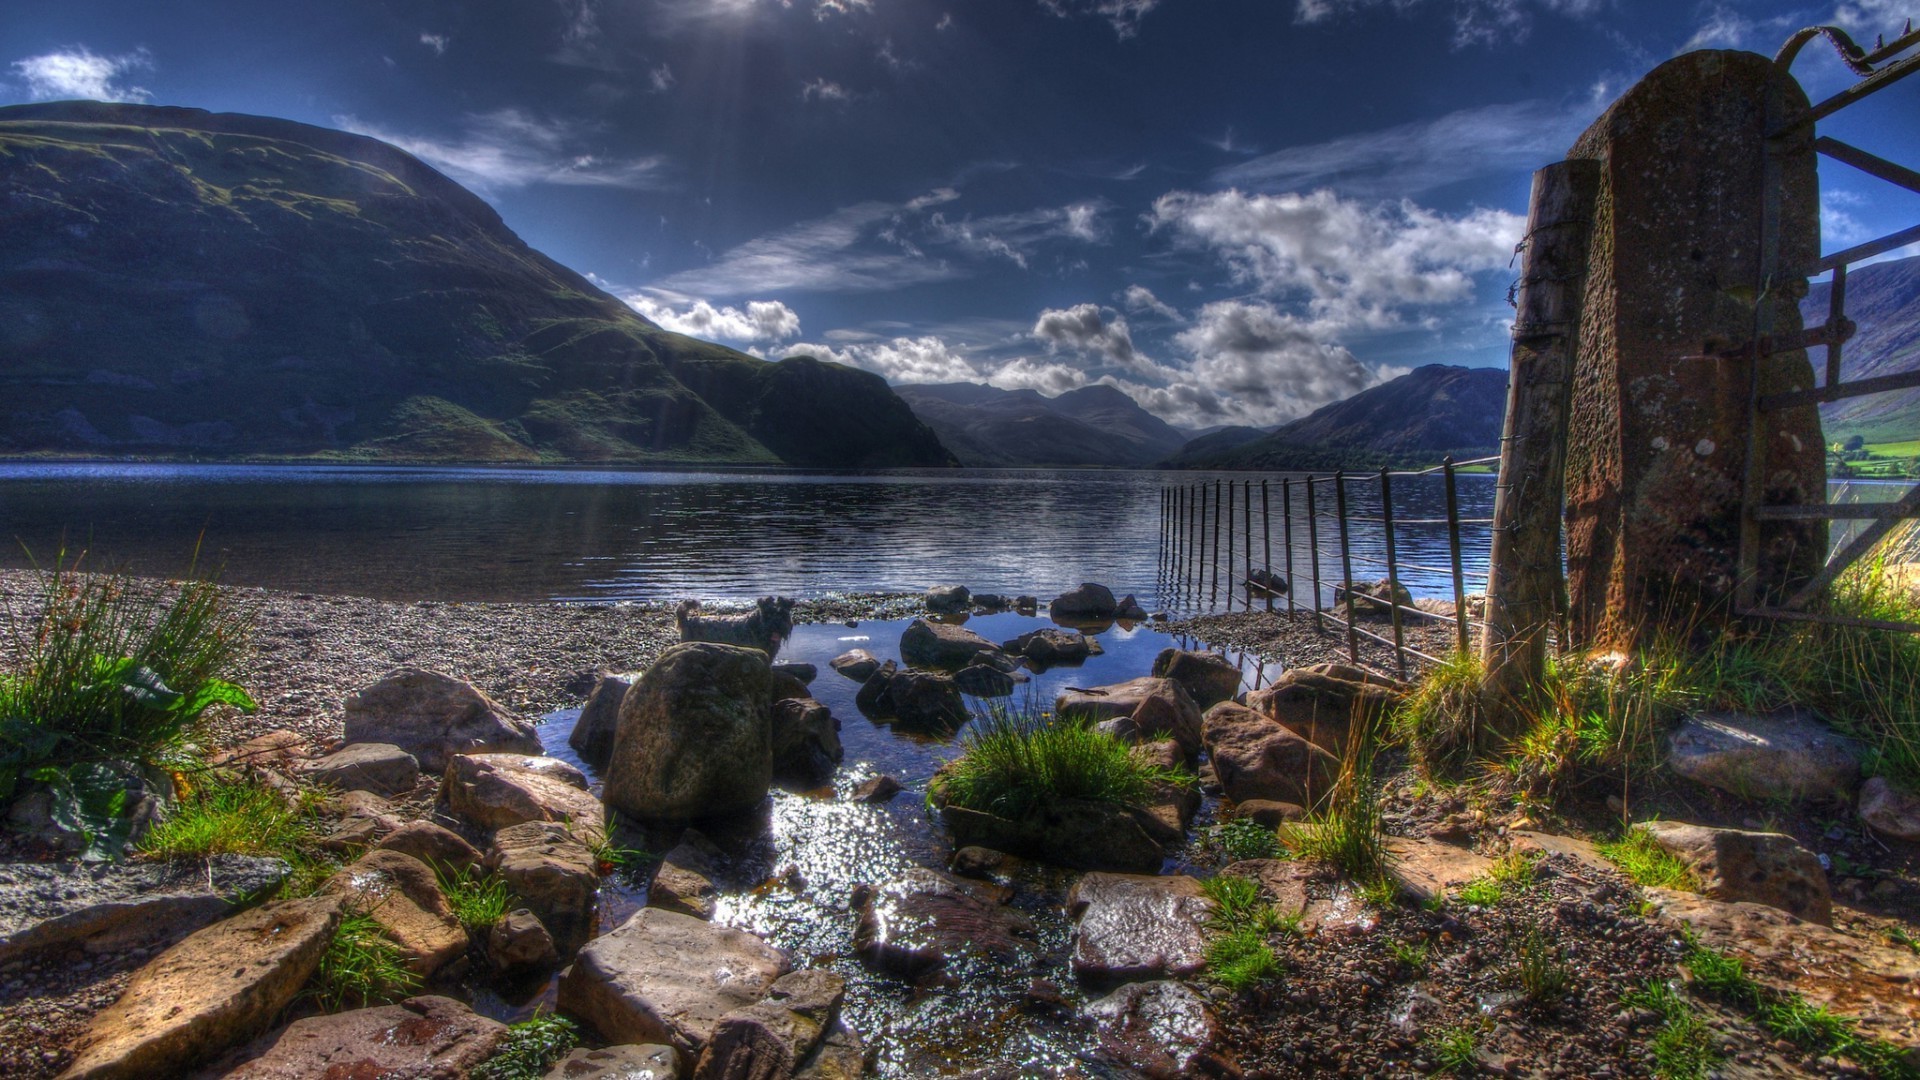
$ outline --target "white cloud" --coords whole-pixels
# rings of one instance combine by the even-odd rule
[[[570,121],[542,119],[520,109],[511,108],[466,117],[462,135],[452,139],[409,135],[391,131],[351,116],[335,116],[334,123],[343,129],[386,141],[426,161],[463,184],[483,192],[546,183],[568,185],[651,189],[663,186],[664,159],[657,156],[623,159],[602,157],[585,147],[590,132]]]
[[[1346,347],[1325,341],[1312,326],[1263,302],[1219,301],[1203,305],[1192,326],[1176,335],[1175,342],[1193,358],[1187,370],[1190,385],[1213,396],[1218,408],[1209,412],[1203,396],[1191,396],[1187,421],[1192,427],[1224,422],[1266,427],[1301,415],[1383,381],[1390,373],[1364,365]]]
[[[448,35],[431,33],[424,31],[419,34],[419,43],[433,51],[436,56],[444,56],[451,41]]]
[[[649,80],[652,91],[656,93],[664,93],[674,85],[676,80],[668,63],[663,62],[649,70]]]
[[[1160,4],[1160,0],[1038,0],[1045,10],[1060,18],[1089,15],[1106,19],[1121,40],[1137,35],[1140,21]]]
[[[1179,311],[1158,298],[1149,288],[1136,284],[1130,284],[1122,294],[1122,300],[1128,310],[1137,314],[1153,314],[1174,322],[1184,321]]]
[[[1104,203],[1091,202],[976,218],[949,220],[943,212],[931,215],[927,223],[927,242],[951,245],[971,254],[1004,258],[1025,270],[1029,257],[1041,244],[1059,240],[1098,242],[1106,236],[1102,214],[1106,208]]]
[[[1022,356],[1004,363],[987,378],[988,384],[1007,390],[1032,389],[1048,396],[1053,396],[1088,385],[1088,375],[1081,369],[1064,363]]]
[[[936,31],[944,32],[952,27],[954,21],[951,12],[945,12],[936,23],[934,27]]]
[[[1042,310],[1031,332],[1034,338],[1046,344],[1050,351],[1069,349],[1093,356],[1107,364],[1147,374],[1159,374],[1158,365],[1139,352],[1132,339],[1130,329],[1123,316],[1092,303],[1081,303],[1070,308]]]
[[[696,300],[678,307],[668,298],[641,293],[621,297],[635,311],[665,329],[696,337],[748,343],[775,343],[797,337],[801,330],[799,317],[790,307],[780,301],[751,301],[740,307],[727,306],[717,307],[705,300]]]
[[[1457,47],[1477,44],[1490,45],[1506,40],[1522,41],[1531,33],[1534,8],[1576,19],[1595,15],[1610,6],[1610,0],[1295,0],[1295,20],[1307,24],[1333,21],[1366,9],[1387,8],[1402,14],[1430,4],[1446,4],[1454,24],[1453,44]]]
[[[1920,7],[1911,0],[1842,0],[1831,19],[1853,34],[1864,47],[1871,49],[1875,37],[1882,35],[1890,39],[1902,33],[1909,20],[1920,20]]]
[[[801,96],[803,101],[818,100],[831,103],[843,103],[851,99],[851,93],[838,83],[824,78],[815,78],[802,85]]]
[[[1147,220],[1155,230],[1165,229],[1221,258],[1235,280],[1274,295],[1304,299],[1317,333],[1330,338],[1355,329],[1384,329],[1403,325],[1409,310],[1470,301],[1474,291],[1473,273],[1507,266],[1525,223],[1520,215],[1484,208],[1454,217],[1406,202],[1370,204],[1342,198],[1324,189],[1307,194],[1251,195],[1235,190],[1214,193],[1172,192],[1157,199]]]
[[[781,350],[786,355],[808,355],[874,372],[897,384],[922,383],[978,382],[981,375],[960,350],[935,335],[916,337],[898,337],[885,341],[850,343],[843,350],[820,344],[797,344]]]
[[[11,67],[24,82],[30,98],[35,101],[50,100],[83,99],[111,102],[146,102],[152,93],[143,87],[126,84],[123,80],[130,72],[153,68],[151,56],[144,48],[116,56],[102,56],[82,45],[13,61]]]
[[[817,0],[814,10],[816,18],[823,20],[833,15],[850,15],[856,12],[870,12],[872,8],[872,0]]]

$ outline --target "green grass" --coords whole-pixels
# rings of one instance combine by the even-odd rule
[[[304,994],[325,1012],[336,1012],[346,1008],[386,1003],[409,996],[419,988],[420,980],[407,966],[404,951],[384,935],[378,924],[370,915],[346,911]]]
[[[1281,842],[1297,857],[1327,861],[1364,886],[1386,879],[1387,856],[1380,797],[1373,773],[1378,742],[1372,729],[1357,718],[1347,740],[1348,751],[1340,774],[1324,805],[1303,823],[1290,823],[1279,832]]]
[[[1210,840],[1230,861],[1279,858],[1285,851],[1276,831],[1247,818],[1235,818],[1213,827],[1209,834]]]
[[[1427,1048],[1434,1058],[1439,1071],[1455,1075],[1468,1075],[1477,1069],[1480,1034],[1480,1028],[1474,1024],[1468,1023],[1450,1027],[1439,1031],[1428,1041]]]
[[[453,914],[470,933],[487,930],[504,918],[518,903],[518,898],[512,893],[504,879],[475,868],[463,872],[435,863],[432,868]]]
[[[141,854],[163,859],[200,858],[217,854],[276,856],[293,862],[301,859],[319,835],[317,794],[307,792],[291,804],[279,791],[243,777],[209,777],[203,784],[187,788],[167,818],[152,827],[137,847]]]
[[[1656,887],[1696,892],[1700,886],[1692,870],[1656,842],[1650,834],[1639,828],[1630,828],[1619,839],[1598,844],[1597,851],[1641,887]]]
[[[1205,960],[1209,977],[1232,992],[1242,992],[1278,976],[1282,971],[1282,965],[1263,935],[1251,928],[1243,928],[1213,938],[1206,947]]]
[[[1691,976],[1691,987],[1698,992],[1749,1012],[1756,1023],[1775,1037],[1786,1039],[1809,1053],[1849,1058],[1876,1077],[1900,1080],[1920,1077],[1920,1072],[1907,1062],[1903,1050],[1884,1041],[1861,1035],[1856,1022],[1813,1004],[1797,994],[1780,992],[1761,985],[1748,974],[1740,957],[1715,950],[1689,938],[1687,953],[1681,962]]]
[[[1572,973],[1560,949],[1536,927],[1528,930],[1514,949],[1514,970],[1516,982],[1527,1001],[1537,1005],[1549,1005],[1563,998],[1572,984]]]
[[[1082,723],[1030,709],[1019,712],[996,706],[977,718],[963,741],[963,752],[936,775],[932,794],[955,806],[1012,819],[1024,818],[1046,804],[1063,798],[1139,807],[1150,804],[1163,785],[1192,782],[1185,773],[1142,763],[1124,742]]]
[[[1714,1041],[1712,1028],[1700,1018],[1699,1013],[1665,981],[1651,980],[1642,989],[1623,995],[1622,1004],[1632,1007],[1649,1009],[1662,1017],[1662,1026],[1650,1042],[1656,1080],[1703,1080],[1724,1059]]]
[[[1396,737],[1405,742],[1423,771],[1432,777],[1451,778],[1459,775],[1480,744],[1487,720],[1483,692],[1485,669],[1477,653],[1455,653],[1427,674],[1395,711],[1391,720]]]
[[[472,1080],[540,1080],[553,1065],[581,1042],[581,1030],[570,1020],[551,1014],[541,1014],[510,1026],[507,1039],[493,1056],[472,1071]]]
[[[1257,884],[1246,878],[1222,875],[1201,881],[1202,891],[1215,905],[1208,927],[1210,937],[1205,956],[1208,976],[1233,992],[1241,992],[1279,975],[1282,967],[1267,938],[1286,928],[1286,922],[1261,895]]]
[[[1456,897],[1461,902],[1472,906],[1492,907],[1530,887],[1534,881],[1535,868],[1540,856],[1532,853],[1509,852],[1494,862],[1486,873],[1468,882],[1457,890]]]
[[[1408,942],[1394,940],[1389,943],[1389,950],[1396,962],[1413,973],[1419,973],[1425,970],[1429,962],[1431,951],[1431,943],[1426,941]]]

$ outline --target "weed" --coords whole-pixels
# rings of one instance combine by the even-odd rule
[[[1480,742],[1486,723],[1483,664],[1477,653],[1456,653],[1429,673],[1395,712],[1392,721],[1396,736],[1406,742],[1425,775],[1442,778],[1456,776]]]
[[[1698,879],[1689,867],[1657,843],[1649,833],[1640,828],[1630,828],[1617,840],[1600,843],[1597,847],[1600,854],[1613,863],[1634,882],[1643,887],[1657,887],[1697,892],[1699,886]]]
[[[1468,882],[1457,890],[1456,897],[1461,903],[1481,907],[1494,907],[1507,898],[1524,891],[1533,884],[1535,867],[1540,857],[1534,853],[1509,852],[1493,863],[1486,873]]]
[[[1515,948],[1515,974],[1520,990],[1528,1001],[1538,1005],[1552,1004],[1562,998],[1571,986],[1572,973],[1560,950],[1536,927],[1528,930]]]
[[[384,935],[378,923],[368,914],[344,911],[339,927],[323,955],[305,992],[324,1012],[336,1012],[345,1008],[384,1003],[406,997],[419,987],[419,979],[407,965],[404,951]]]
[[[1240,992],[1278,975],[1282,971],[1279,960],[1260,932],[1252,927],[1244,927],[1212,938],[1207,947],[1205,957],[1209,976],[1229,990]]]
[[[1298,857],[1328,861],[1352,878],[1370,887],[1385,878],[1387,858],[1379,793],[1373,777],[1377,741],[1371,726],[1356,712],[1347,738],[1348,755],[1324,807],[1303,823],[1291,823],[1279,832],[1280,841]]]
[[[1417,973],[1425,970],[1430,957],[1431,946],[1429,942],[1404,942],[1396,940],[1389,942],[1389,950],[1396,962],[1410,971]]]
[[[462,871],[436,862],[431,864],[437,880],[453,914],[470,933],[487,930],[504,918],[518,903],[504,879],[496,875],[487,875],[476,868]]]
[[[1215,904],[1211,922],[1217,930],[1228,931],[1250,928],[1264,934],[1280,929],[1281,919],[1276,910],[1260,895],[1258,884],[1248,878],[1226,875],[1219,875],[1201,882],[1201,890]]]
[[[472,1080],[540,1080],[557,1061],[580,1043],[582,1036],[577,1025],[565,1018],[550,1014],[541,1014],[509,1026],[507,1037],[495,1054],[472,1071]]]
[[[1920,940],[1903,927],[1899,926],[1890,926],[1883,931],[1884,935],[1892,944],[1903,947],[1915,953],[1920,955]]]
[[[1263,826],[1248,818],[1235,818],[1212,827],[1210,840],[1231,860],[1269,859],[1281,856],[1284,852],[1276,830]]]
[[[612,839],[610,832],[605,829],[577,834],[592,854],[598,873],[603,876],[619,871],[633,870],[654,859],[654,855],[642,849],[625,846]]]
[[[1429,1042],[1428,1047],[1440,1071],[1457,1075],[1467,1074],[1477,1069],[1480,1034],[1479,1027],[1469,1023],[1446,1028],[1438,1032]]]
[[[153,826],[139,844],[139,852],[159,859],[200,858],[217,854],[277,856],[298,864],[317,837],[317,794],[305,793],[292,804],[277,790],[250,779],[216,778],[190,790],[178,800],[169,818]]]
[[[1712,1030],[1689,1004],[1665,981],[1653,980],[1640,990],[1630,992],[1622,997],[1622,1005],[1654,1011],[1662,1017],[1662,1026],[1651,1041],[1650,1047],[1654,1057],[1654,1074],[1658,1080],[1703,1080],[1721,1061],[1723,1056],[1716,1047]]]
[[[997,705],[977,719],[963,743],[965,749],[936,776],[932,792],[952,805],[1014,819],[1026,817],[1045,804],[1064,798],[1136,806],[1147,805],[1163,785],[1192,782],[1185,773],[1144,763],[1132,754],[1127,744],[1078,720],[1057,719],[1031,708],[1018,712]]]
[[[1255,881],[1236,876],[1220,875],[1201,882],[1202,891],[1214,904],[1208,927],[1211,937],[1205,954],[1208,976],[1234,992],[1245,990],[1280,973],[1280,962],[1265,939],[1271,934],[1283,929],[1287,921],[1263,898]],[[1297,912],[1292,925],[1298,930]]]
[[[1691,976],[1694,990],[1750,1012],[1757,1023],[1769,1033],[1792,1042],[1812,1053],[1850,1058],[1875,1076],[1893,1078],[1920,1077],[1901,1049],[1882,1040],[1860,1035],[1856,1022],[1807,1001],[1798,994],[1777,991],[1761,985],[1746,972],[1743,962],[1737,957],[1709,948],[1690,937],[1682,963]]]
[[[1398,903],[1401,891],[1398,882],[1384,873],[1360,882],[1360,895],[1365,902],[1378,908],[1388,908]]]

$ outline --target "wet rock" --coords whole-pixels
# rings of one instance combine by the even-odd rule
[[[1288,582],[1283,575],[1261,568],[1256,568],[1247,574],[1246,581],[1250,592],[1259,593],[1270,593],[1276,595],[1285,595],[1289,590]]]
[[[977,613],[990,613],[1002,611],[1012,606],[1011,599],[1001,594],[989,593],[974,593],[971,598],[972,605]]]
[[[812,1056],[802,1064],[796,1076],[797,1080],[859,1080],[869,1074],[866,1064],[866,1048],[860,1036],[842,1021],[836,1021],[829,1029]]]
[[[774,776],[779,779],[810,784],[822,783],[830,775],[845,755],[839,736],[840,724],[825,705],[809,697],[776,700],[771,709],[771,735]]]
[[[671,646],[642,676],[622,701],[615,747],[604,780],[605,804],[646,822],[683,822],[741,813],[765,800],[773,780],[768,655],[751,648],[696,642]]]
[[[1179,744],[1187,759],[1198,755],[1202,744],[1201,711],[1180,684],[1170,679],[1149,676],[1107,686],[1088,688],[1070,688],[1055,700],[1055,715],[1100,723],[1110,719],[1125,720],[1107,730],[1130,743],[1170,738]]]
[[[949,861],[949,870],[959,876],[1008,884],[1023,862],[1019,858],[988,848],[977,846],[966,846],[957,849]]]
[[[952,732],[964,725],[969,718],[963,698],[952,676],[942,673],[915,670],[893,671],[891,660],[863,686],[855,702],[872,715],[893,718],[901,727],[926,732]]]
[[[1209,708],[1203,719],[1203,738],[1213,769],[1226,796],[1236,802],[1263,799],[1311,806],[1330,789],[1339,772],[1339,762],[1331,754],[1260,713],[1229,701]]]
[[[799,1064],[812,1055],[835,1020],[846,989],[843,978],[825,970],[811,969],[792,972],[776,980],[763,1000],[723,1016],[694,1069],[694,1080],[788,1080],[797,1074]]]
[[[437,773],[445,769],[449,755],[461,753],[542,753],[542,747],[532,724],[501,706],[470,684],[440,673],[405,666],[349,696],[344,701],[344,740],[349,743],[379,742],[393,744],[414,755],[423,771]]]
[[[486,858],[487,867],[500,876],[551,933],[562,956],[569,955],[592,935],[599,880],[592,851],[563,825],[550,822],[528,822],[498,830]]]
[[[1353,583],[1350,607],[1353,613],[1359,615],[1390,615],[1392,606],[1413,607],[1413,599],[1410,592],[1404,584],[1383,578],[1370,581],[1357,581]],[[1334,591],[1336,603],[1344,602],[1345,588],[1336,584]]]
[[[816,664],[801,662],[782,662],[771,665],[771,671],[788,676],[806,685],[810,685],[817,678],[818,670]]]
[[[775,703],[786,700],[809,698],[810,692],[806,683],[785,670],[770,669],[768,674],[769,700]]]
[[[510,912],[488,929],[487,958],[494,970],[510,976],[546,970],[558,962],[557,948],[549,931],[529,909],[521,908]]]
[[[177,1074],[214,1057],[265,1029],[294,998],[313,972],[340,922],[337,903],[329,897],[273,903],[243,913],[195,932],[136,972],[118,1001],[94,1017],[65,1076],[74,1080],[133,1080]]]
[[[1096,620],[1110,620],[1117,615],[1118,605],[1111,591],[1105,586],[1095,583],[1085,583],[1055,598],[1049,606],[1049,613],[1058,618]]]
[[[1492,860],[1463,847],[1435,840],[1397,837],[1386,840],[1386,848],[1389,854],[1387,873],[1401,888],[1419,902],[1445,897],[1448,893],[1487,873],[1493,866]]]
[[[719,894],[717,885],[725,859],[725,854],[702,833],[689,829],[682,837],[677,845],[664,856],[648,893],[648,905],[711,920]]]
[[[1015,597],[1013,605],[1016,611],[1025,614],[1031,614],[1037,611],[1039,604],[1038,598],[1030,595],[1020,595]]]
[[[0,863],[0,965],[25,954],[58,946],[80,946],[90,953],[109,953],[167,945],[230,914],[235,906],[272,894],[289,873],[288,864],[281,859],[222,854],[202,860],[106,863]]]
[[[1304,820],[1307,816],[1307,810],[1298,804],[1274,800],[1254,799],[1234,805],[1232,817],[1250,820],[1264,827],[1276,829],[1285,823]]]
[[[1083,663],[1092,653],[1090,639],[1085,635],[1076,631],[1051,628],[1043,628],[1026,633],[1003,644],[1005,653],[1026,658],[1038,669]]]
[[[1326,663],[1286,670],[1271,686],[1247,693],[1246,706],[1275,720],[1290,731],[1339,757],[1344,755],[1350,729],[1356,719],[1372,725],[1382,720],[1403,698],[1406,686],[1394,680],[1344,664]]]
[[[577,1048],[559,1061],[546,1075],[544,1080],[679,1080],[681,1074],[676,1053],[671,1047],[659,1044],[613,1046],[595,1050]]]
[[[967,587],[960,585],[939,585],[928,589],[924,598],[925,605],[928,611],[938,614],[954,614],[969,610],[972,602],[971,593]]]
[[[838,673],[857,682],[864,682],[873,674],[880,669],[881,661],[866,650],[856,648],[840,655],[829,662],[829,666]]]
[[[600,676],[589,694],[568,740],[569,745],[578,753],[582,761],[597,769],[604,769],[611,757],[621,701],[634,682],[628,676],[607,674]]]
[[[683,1067],[697,1061],[725,1015],[761,1000],[790,965],[784,954],[751,934],[657,908],[642,908],[617,929],[587,944],[559,984],[558,1008],[585,1020],[610,1041],[633,1043],[661,1042],[676,1049]]]
[[[1873,777],[1863,784],[1859,795],[1858,812],[1860,819],[1871,828],[1882,835],[1905,841],[1920,841],[1920,797],[1895,786],[1883,777]]]
[[[854,788],[851,796],[854,801],[869,803],[883,803],[889,801],[903,790],[902,785],[893,776],[881,775],[862,782]]]
[[[464,955],[469,943],[468,934],[453,913],[430,867],[416,859],[396,851],[374,850],[335,874],[322,886],[322,893],[339,898],[342,909],[368,915],[406,953],[409,966],[423,978],[430,978],[443,967]]]
[[[1785,910],[1803,919],[1825,925],[1832,924],[1832,905],[1827,878],[1816,855],[1800,846],[1790,835],[1716,828],[1671,821],[1654,821],[1637,826],[1663,848],[1689,867],[1699,880],[1701,894],[1722,901],[1759,903]]]
[[[1242,678],[1240,669],[1224,656],[1216,653],[1167,648],[1158,653],[1151,670],[1152,676],[1170,679],[1179,684],[1202,710],[1220,702],[1233,699],[1238,693]]]
[[[1007,697],[1014,693],[1017,685],[1029,681],[1024,673],[1008,672],[988,664],[974,663],[960,670],[954,677],[955,684],[963,694],[979,697]]]
[[[1073,971],[1081,977],[1104,982],[1190,975],[1204,968],[1207,939],[1206,926],[1214,907],[1192,877],[1089,873],[1074,885],[1067,898],[1068,913],[1077,919],[1072,960]]]
[[[412,790],[420,776],[419,764],[413,755],[395,745],[384,743],[355,743],[311,762],[306,769],[307,778],[315,784],[343,790],[362,790],[384,795],[402,794]]]
[[[1119,620],[1129,622],[1145,622],[1148,618],[1148,614],[1131,593],[1117,600],[1114,617]]]
[[[1192,1066],[1196,1058],[1214,1048],[1221,1040],[1222,1030],[1216,1017],[1197,990],[1173,980],[1130,983],[1085,1006],[1084,1013],[1096,1026],[1103,1049],[1113,1058],[1156,1080],[1172,1080],[1193,1075]]]
[[[1035,927],[1025,915],[1005,905],[1012,890],[996,885],[964,880],[930,869],[914,867],[884,886],[857,885],[852,902],[859,914],[853,942],[861,958],[876,969],[911,979],[970,961],[1001,968],[1023,966],[1039,958]]]
[[[978,654],[998,652],[999,646],[978,634],[959,626],[931,622],[925,619],[915,619],[903,633],[900,643],[901,660],[908,665],[935,668],[959,668],[970,664]]]
[[[1704,714],[1688,717],[1672,735],[1667,765],[1679,776],[1747,799],[1794,801],[1838,801],[1848,799],[1859,782],[1862,748],[1854,741],[1838,735],[1811,714],[1790,710],[1770,715],[1752,716],[1728,713]]]
[[[507,1026],[478,1015],[462,1003],[442,996],[420,996],[396,1004],[303,1018],[262,1042],[251,1059],[227,1074],[225,1080],[300,1080],[375,1077],[385,1080],[449,1080],[464,1076],[496,1052],[507,1039]]]
[[[876,667],[869,676],[864,679],[855,697],[856,706],[862,713],[870,716],[876,714],[887,697],[892,681],[899,669],[895,661],[888,660]]]
[[[469,870],[481,861],[481,853],[463,837],[440,825],[427,821],[406,822],[378,842],[377,848],[400,852],[427,864],[461,872]]]
[[[493,830],[530,821],[552,821],[565,823],[576,832],[588,837],[605,832],[604,810],[599,799],[589,791],[587,778],[575,767],[557,758],[511,754],[454,754],[446,770],[443,794],[451,813],[484,829]]]
[[[1061,798],[1049,801],[1018,820],[942,804],[940,811],[956,844],[986,846],[1069,868],[1131,872],[1157,871],[1166,856],[1158,824],[1148,820],[1144,809],[1078,799]]]

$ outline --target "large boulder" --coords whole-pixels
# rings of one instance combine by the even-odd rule
[[[22,955],[56,947],[79,946],[89,953],[102,954],[167,945],[230,914],[236,906],[272,893],[288,875],[289,865],[281,859],[226,854],[190,861],[106,863],[0,862],[0,965]]]
[[[862,686],[855,703],[872,716],[893,719],[898,726],[917,731],[949,733],[963,726],[969,718],[964,700],[953,676],[943,673],[911,669],[902,671],[894,670],[892,661],[888,662]]]
[[[1716,828],[1673,821],[1652,821],[1637,827],[1696,874],[1702,894],[1721,901],[1759,903],[1785,910],[1802,919],[1826,925],[1832,924],[1832,907],[1828,881],[1817,856],[1784,834]]]
[[[1331,788],[1339,772],[1339,760],[1268,717],[1233,702],[1221,702],[1207,711],[1203,720],[1203,739],[1216,775],[1227,797],[1236,802],[1263,799],[1311,806]]]
[[[1197,1075],[1196,1061],[1222,1041],[1223,1030],[1203,995],[1184,983],[1162,980],[1130,983],[1085,1006],[1083,1014],[1094,1022],[1103,1049],[1113,1058],[1153,1080],[1171,1080]]]
[[[608,674],[600,676],[588,696],[568,740],[569,745],[577,752],[583,762],[597,769],[604,768],[611,757],[621,701],[634,682],[629,676]]]
[[[1208,938],[1207,924],[1214,910],[1195,879],[1181,875],[1169,876],[1089,873],[1074,885],[1067,898],[1068,913],[1078,919],[1071,966],[1083,978],[1106,982],[1193,975],[1203,969]]]
[[[1861,786],[1857,809],[1860,819],[1876,832],[1888,837],[1911,842],[1920,841],[1920,797],[1893,784],[1883,777],[1873,777]]]
[[[496,873],[549,930],[562,954],[568,955],[591,937],[594,927],[599,880],[597,863],[591,850],[562,824],[550,822],[529,822],[500,829],[495,835],[485,865]]]
[[[958,669],[971,663],[979,653],[996,653],[1000,649],[995,643],[963,627],[915,619],[903,633],[900,643],[900,654],[903,662],[911,666]]]
[[[1233,699],[1238,693],[1242,678],[1239,667],[1219,653],[1193,651],[1169,647],[1158,654],[1151,670],[1152,676],[1170,679],[1185,690],[1199,708],[1204,710],[1219,702]]]
[[[470,941],[464,927],[454,915],[432,869],[411,856],[390,850],[373,850],[332,876],[322,887],[322,892],[339,898],[343,909],[369,915],[406,955],[409,967],[426,979],[465,954]]]
[[[261,1032],[290,1004],[313,973],[339,925],[339,908],[331,897],[273,903],[244,912],[192,934],[136,972],[117,1001],[94,1017],[77,1047],[77,1055],[63,1077],[73,1080],[136,1080],[181,1074]]]
[[[1689,716],[1671,736],[1668,765],[1677,775],[1746,799],[1789,801],[1847,801],[1859,782],[1864,749],[1854,741],[1834,733],[1825,723],[1805,712],[1790,710],[1768,715],[1749,716],[1727,712]]]
[[[958,614],[970,610],[972,603],[972,596],[967,586],[957,585],[937,585],[928,589],[923,597],[927,611],[937,614]]]
[[[344,704],[344,738],[347,743],[389,743],[411,753],[425,772],[440,773],[452,754],[498,752],[538,754],[544,751],[532,724],[504,708],[470,684],[447,675],[406,666],[346,697]]]
[[[810,697],[786,698],[775,702],[771,709],[771,733],[774,776],[782,780],[816,784],[830,777],[845,755],[839,736],[840,724],[825,705]]]
[[[1013,819],[947,804],[939,810],[957,846],[978,846],[1020,855],[1070,868],[1145,873],[1157,871],[1166,857],[1165,829],[1146,809],[1075,798],[1055,798],[1040,805],[1023,818]],[[936,777],[934,799],[942,800]]]
[[[1268,716],[1302,738],[1338,756],[1343,756],[1353,722],[1357,719],[1368,725],[1377,725],[1398,705],[1407,690],[1403,683],[1344,664],[1326,663],[1285,670],[1270,687],[1248,692],[1245,705]]]
[[[752,809],[766,798],[772,781],[773,763],[770,711],[770,671],[766,654],[752,648],[692,641],[669,647],[623,698],[612,757],[604,778],[605,804],[646,822],[684,822],[735,814]]]
[[[1095,622],[1114,619],[1118,609],[1117,601],[1109,588],[1096,583],[1085,583],[1056,597],[1049,606],[1049,614],[1058,619]]]
[[[450,812],[487,831],[531,821],[563,822],[588,839],[605,832],[604,811],[600,800],[589,791],[587,778],[575,767],[557,758],[510,754],[463,754],[453,756],[446,770],[443,791]]]
[[[1023,657],[1037,669],[1083,663],[1093,652],[1092,639],[1077,631],[1053,628],[1044,628],[1028,632],[1003,644],[1002,648],[1007,654]]]
[[[1028,681],[1028,677],[1022,672],[1008,672],[986,663],[973,663],[954,674],[955,685],[964,694],[977,697],[1008,697],[1014,693],[1017,685]]]
[[[1089,688],[1070,688],[1055,699],[1054,710],[1056,717],[1098,724],[1108,720],[1127,720],[1109,730],[1129,741],[1174,740],[1189,759],[1198,753],[1202,743],[1202,712],[1180,684],[1170,679],[1148,676],[1113,685]]]
[[[1024,914],[1006,905],[1013,891],[1005,886],[962,879],[931,869],[914,866],[884,886],[857,885],[852,902],[858,914],[853,943],[861,958],[879,970],[914,980],[937,970],[963,974],[957,968],[972,966],[987,970],[1030,964],[1040,957],[1035,926]]]
[[[387,743],[353,743],[310,763],[305,768],[307,778],[315,784],[343,790],[361,790],[383,795],[398,795],[411,791],[420,777],[419,763],[413,755],[395,745]]]
[[[559,984],[558,1008],[590,1023],[604,1037],[614,1043],[662,1043],[674,1047],[685,1070],[694,1066],[725,1015],[760,1001],[791,966],[785,954],[745,931],[717,926],[691,916],[649,907],[640,909],[620,927],[586,945]]]
[[[223,1080],[300,1080],[377,1077],[383,1080],[451,1080],[465,1076],[498,1051],[509,1035],[506,1025],[478,1015],[461,1002],[442,996],[420,996],[395,1004],[300,1019],[252,1048],[252,1058],[224,1075]]]

